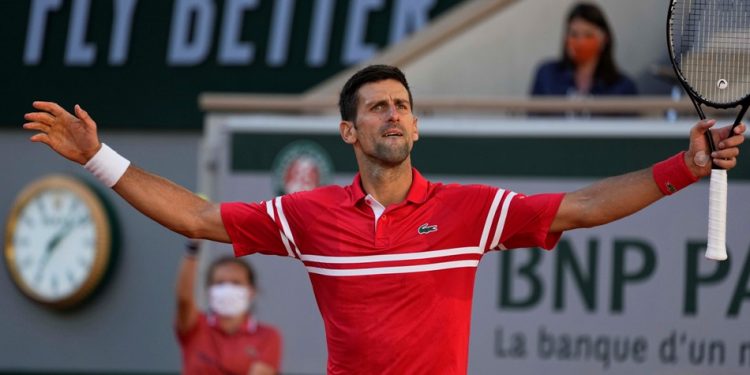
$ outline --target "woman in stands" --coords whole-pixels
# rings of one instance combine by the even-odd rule
[[[565,37],[563,41],[562,56],[559,60],[545,62],[537,69],[531,92],[532,95],[633,95],[637,94],[636,86],[631,79],[618,70],[612,55],[614,39],[604,13],[595,5],[587,3],[579,3],[572,8],[567,17]]]

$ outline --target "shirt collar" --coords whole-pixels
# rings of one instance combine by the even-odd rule
[[[252,334],[257,333],[258,326],[258,322],[253,315],[249,314],[248,313],[243,324],[247,333]],[[206,318],[208,325],[214,328],[218,328],[218,317],[213,313],[209,313]]]
[[[415,168],[412,168],[412,172],[413,180],[405,200],[412,203],[419,204],[423,203],[426,200],[429,189],[429,181],[424,178]],[[347,202],[343,202],[347,205],[353,206],[364,200],[367,195],[362,188],[360,173],[357,173],[350,187],[350,198]]]

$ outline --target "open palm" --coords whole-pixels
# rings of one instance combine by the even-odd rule
[[[80,164],[85,164],[99,149],[101,145],[98,139],[96,124],[87,113],[79,106],[75,105],[75,116],[64,109],[54,102],[35,101],[32,106],[40,112],[27,113],[24,117],[27,122],[23,125],[24,129],[39,131],[29,139],[34,142],[42,142],[64,157]]]

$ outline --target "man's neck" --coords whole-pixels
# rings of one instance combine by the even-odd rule
[[[360,173],[363,190],[374,198],[385,207],[402,202],[406,199],[412,183],[413,175],[410,160],[408,159],[397,166],[392,167],[376,166],[370,165],[365,167],[360,164]]]

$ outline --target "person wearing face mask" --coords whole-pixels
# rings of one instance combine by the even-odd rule
[[[531,91],[532,95],[562,96],[613,95],[637,95],[637,88],[633,81],[623,73],[618,70],[613,57],[614,39],[604,13],[596,5],[588,3],[579,3],[572,8],[567,17],[566,30],[562,50],[562,58],[558,60],[545,62],[537,69]]]
[[[200,242],[192,240],[186,246],[187,253],[180,265],[177,283],[177,311],[175,319],[175,327],[182,354],[183,374],[260,375],[271,375],[279,372],[281,352],[281,337],[277,329],[269,325],[258,322],[250,311],[256,293],[254,272],[248,263],[233,257],[220,257],[209,266],[206,282],[209,308],[207,312],[200,311],[195,300],[194,288],[197,263],[196,255]]]

